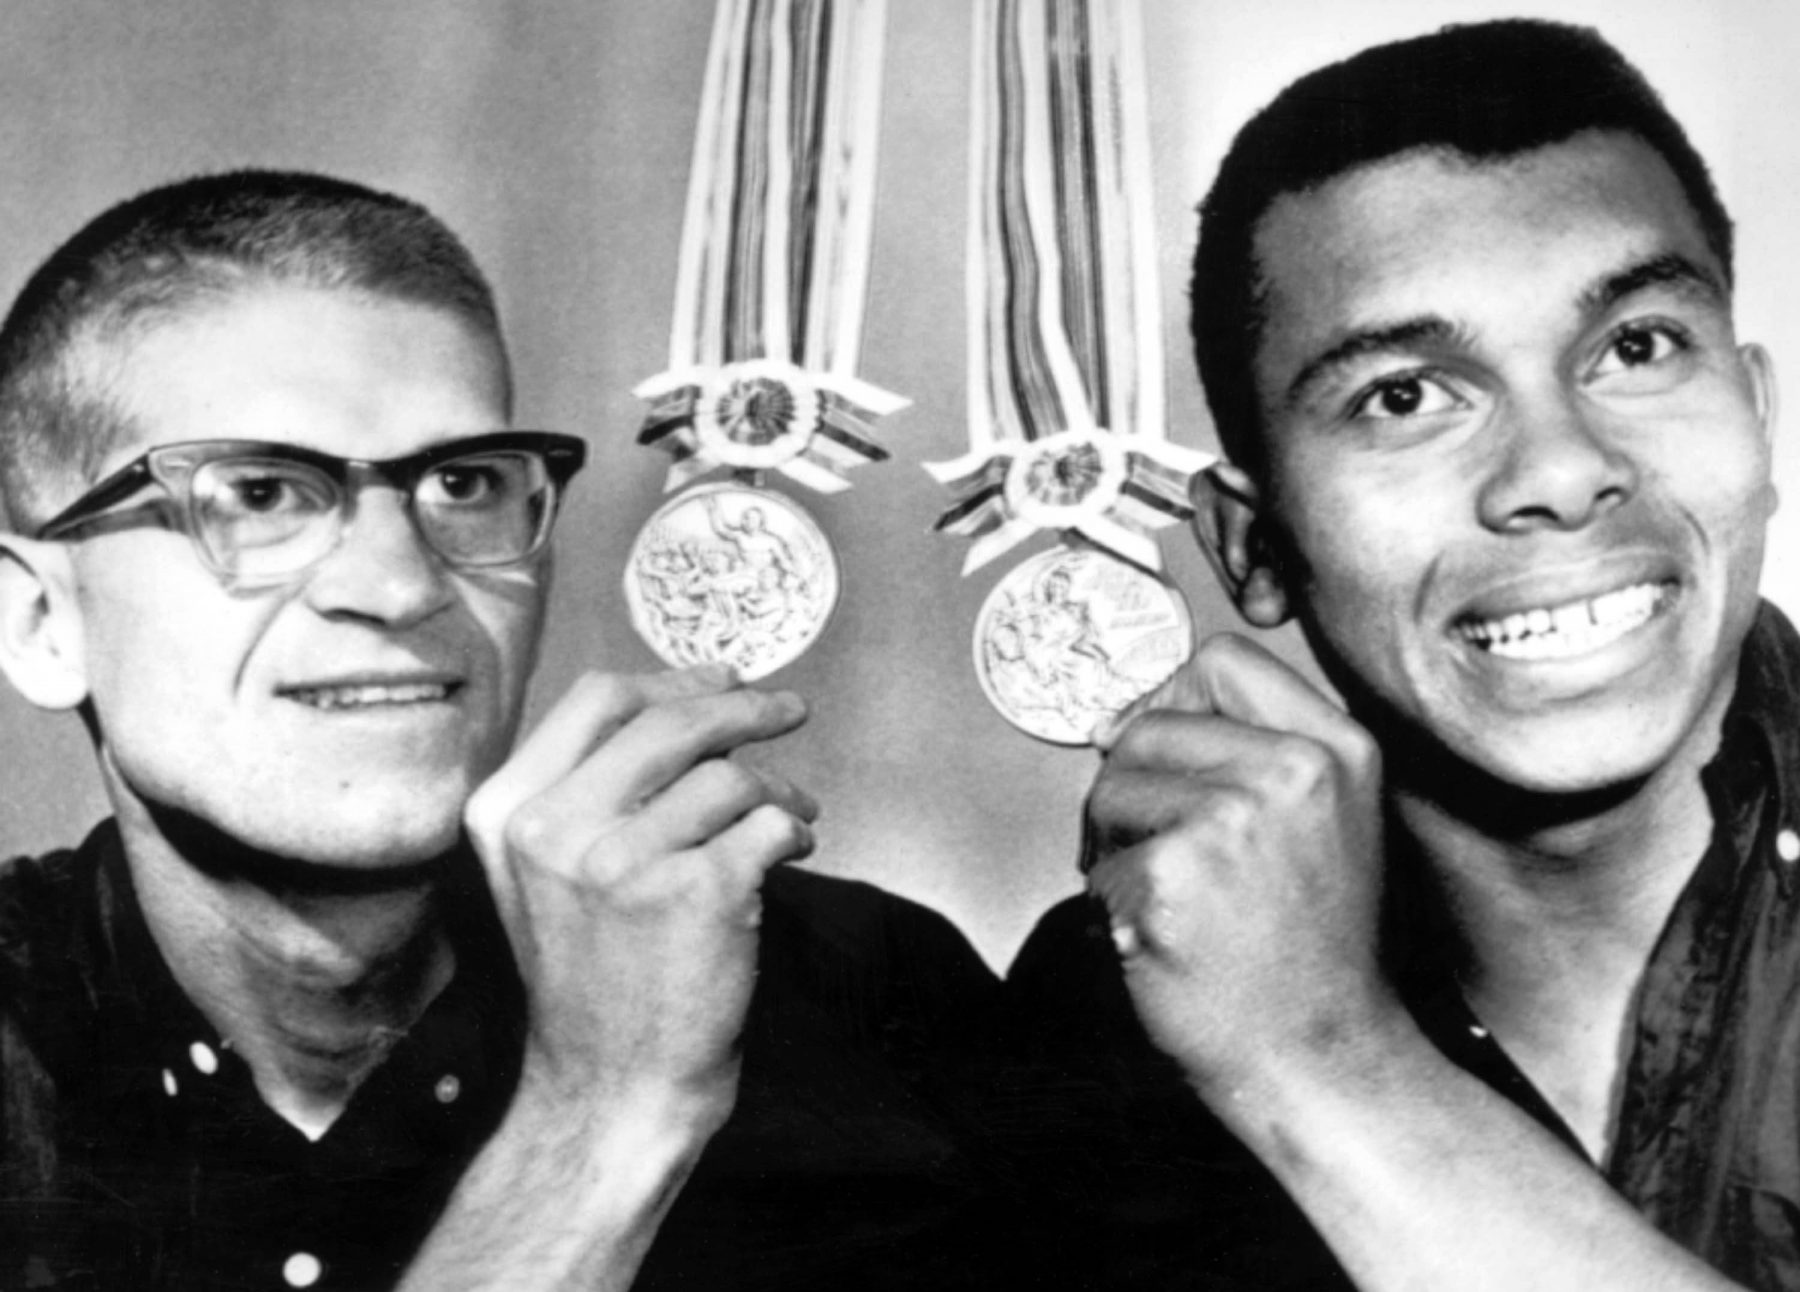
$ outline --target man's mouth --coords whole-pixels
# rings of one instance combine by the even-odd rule
[[[1467,642],[1491,654],[1510,659],[1534,661],[1569,658],[1597,650],[1621,638],[1657,615],[1672,599],[1674,584],[1646,581],[1591,598],[1509,614],[1497,619],[1464,619],[1455,624],[1455,631]]]
[[[454,689],[452,684],[444,682],[411,682],[407,683],[372,684],[296,687],[283,692],[287,697],[310,707],[323,710],[344,710],[434,702],[447,699]]]

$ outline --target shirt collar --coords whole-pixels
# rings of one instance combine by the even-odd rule
[[[1800,774],[1800,636],[1778,609],[1764,601],[1742,647],[1733,698],[1723,721],[1718,751],[1701,775],[1714,814],[1716,826],[1726,832],[1740,861],[1758,854],[1774,873],[1786,898],[1795,894],[1794,864],[1769,842],[1779,837],[1769,824],[1787,832]]]
[[[91,921],[80,931],[74,957],[84,976],[88,994],[110,1035],[128,1040],[131,1053],[166,1074],[215,1063],[230,1046],[182,990],[157,947],[137,897],[117,824],[109,820],[96,827],[81,848],[94,859],[95,898]],[[443,885],[446,924],[455,956],[454,976],[413,1025],[404,1052],[410,1063],[478,1073],[481,1091],[504,1101],[516,1079],[525,1014],[522,986],[478,859],[466,846],[450,859]]]

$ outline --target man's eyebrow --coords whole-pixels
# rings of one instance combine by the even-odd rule
[[[1285,396],[1286,405],[1291,407],[1301,402],[1311,387],[1325,379],[1332,371],[1368,355],[1417,347],[1422,343],[1447,344],[1455,341],[1461,334],[1461,328],[1440,316],[1427,315],[1354,331],[1344,336],[1307,362],[1289,384]]]
[[[1723,305],[1730,295],[1718,276],[1687,256],[1672,252],[1655,256],[1605,276],[1582,293],[1579,303],[1583,313],[1589,316],[1602,314],[1633,294],[1654,286],[1667,285],[1688,290]]]

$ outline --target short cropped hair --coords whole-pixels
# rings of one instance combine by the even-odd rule
[[[54,491],[92,482],[104,461],[131,429],[128,413],[112,395],[112,385],[133,343],[158,324],[247,289],[274,284],[351,291],[447,310],[493,341],[511,397],[504,342],[493,292],[468,250],[440,220],[418,203],[345,181],[308,173],[247,170],[188,179],[151,190],[106,210],[61,246],[27,281],[0,328],[0,490],[13,528],[26,532],[45,519]]]
[[[1732,226],[1703,161],[1645,77],[1594,30],[1532,19],[1450,26],[1428,35],[1373,48],[1310,74],[1288,86],[1238,133],[1200,210],[1200,235],[1193,266],[1190,307],[1195,356],[1220,441],[1228,457],[1258,476],[1264,472],[1261,414],[1253,368],[1266,322],[1266,282],[1254,252],[1258,224],[1279,197],[1311,191],[1346,172],[1417,150],[1445,150],[1475,162],[1503,161],[1591,130],[1614,130],[1636,136],[1669,164],[1729,282],[1732,274]]]

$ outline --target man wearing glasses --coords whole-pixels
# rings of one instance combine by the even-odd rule
[[[381,1287],[461,1288],[626,1287],[650,1250],[639,1286],[710,1286],[842,1286],[845,1273],[946,1284],[954,1240],[895,1246],[956,1213],[953,1028],[980,1029],[990,981],[944,921],[885,894],[771,868],[809,853],[815,806],[802,790],[729,757],[804,721],[798,696],[743,687],[722,670],[584,678],[513,748],[550,584],[550,529],[585,446],[571,435],[509,429],[510,374],[491,291],[455,236],[413,203],[321,177],[250,172],[173,184],[120,205],[77,234],[28,282],[0,332],[0,480],[13,532],[0,538],[0,667],[31,703],[82,715],[114,814],[77,849],[0,868],[0,1276],[5,1287]],[[838,1125],[853,1126],[858,1173],[842,1173]]]

